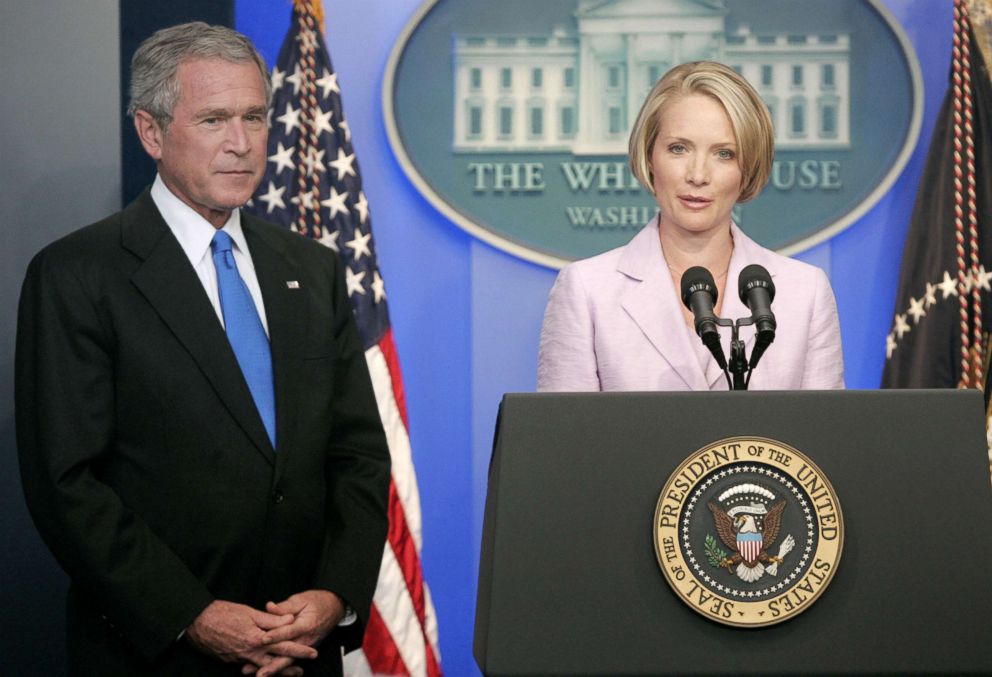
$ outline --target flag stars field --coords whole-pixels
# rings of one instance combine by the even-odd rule
[[[290,198],[290,202],[295,205],[297,205],[302,209],[310,211],[313,211],[313,194],[308,192],[303,193],[298,193]]]
[[[286,72],[280,71],[277,65],[272,71],[270,80],[273,93],[279,90],[283,85]]]
[[[355,233],[355,238],[345,243],[348,248],[352,249],[355,261],[359,261],[364,256],[371,256],[371,251],[369,245],[371,238],[371,232],[362,234],[361,230],[356,228]]]
[[[339,214],[349,214],[349,210],[345,202],[348,197],[348,192],[339,193],[333,185],[331,188],[331,194],[328,199],[321,201],[322,205],[330,210],[330,218],[334,218]]]
[[[333,115],[333,110],[329,110],[327,111],[322,111],[315,117],[315,125],[316,133],[319,135],[325,132],[333,135],[334,129],[330,122]]]
[[[957,282],[956,278],[951,278],[951,277],[948,271],[944,271],[943,276],[943,281],[937,285],[941,290],[943,295],[942,299],[946,299],[951,296],[957,294]]]
[[[347,292],[349,297],[356,293],[363,295],[366,293],[362,282],[366,274],[364,270],[355,272],[351,267],[345,267]]]
[[[355,158],[355,154],[345,154],[344,149],[338,148],[336,159],[329,163],[336,170],[339,181],[349,175],[353,176],[357,176],[353,166]]]
[[[318,240],[322,244],[335,252],[339,252],[339,248],[337,243],[340,231],[336,230],[324,229],[324,232]]]
[[[326,98],[333,92],[340,94],[340,90],[337,81],[337,75],[325,69],[324,68],[322,77],[315,82],[317,86],[321,87],[323,97]]]
[[[266,214],[270,214],[274,208],[285,209],[285,205],[282,196],[286,189],[285,185],[277,188],[273,181],[268,181],[268,191],[264,194],[258,196],[258,199],[266,203]]]
[[[992,273],[986,272],[984,265],[981,265],[975,275],[974,280],[974,284],[985,291],[992,291],[992,285],[990,285],[990,280],[992,280]]]
[[[377,304],[386,298],[384,282],[377,269],[373,274],[373,280],[371,287],[374,297],[374,302]]]
[[[922,298],[918,300],[914,298],[911,298],[908,314],[913,317],[914,324],[919,324],[920,318],[926,315],[926,311],[924,308],[924,299]]]
[[[325,171],[325,167],[323,161],[323,157],[325,153],[324,149],[318,150],[312,147],[308,151],[304,160],[304,164],[306,168],[307,176],[313,176],[315,173]]]
[[[300,110],[293,108],[291,104],[287,102],[284,114],[276,118],[277,121],[282,123],[285,127],[285,134],[287,135],[291,134],[294,130],[302,130],[300,123]]]
[[[368,204],[364,192],[360,191],[359,194],[359,200],[353,205],[358,214],[360,223],[364,224],[368,218]]]
[[[906,321],[906,314],[897,314],[895,317],[895,326],[894,330],[900,340],[905,333],[909,332],[911,328]]]
[[[285,80],[293,84],[293,94],[298,96],[303,76],[299,63],[294,65],[294,69],[292,74],[285,77]]]
[[[295,149],[291,146],[285,149],[282,143],[278,142],[276,151],[273,155],[268,156],[268,160],[276,164],[275,172],[277,176],[285,169],[292,171],[294,167],[292,156]]]
[[[922,319],[927,317],[929,310],[939,302],[959,295],[960,291],[959,287],[963,286],[966,294],[977,288],[986,291],[992,291],[992,273],[986,271],[983,264],[976,269],[972,267],[960,281],[958,277],[952,277],[949,271],[943,271],[941,281],[937,283],[925,282],[925,290],[919,299],[910,296],[908,301],[909,305],[905,312],[895,314],[892,331],[886,336],[886,359],[890,359],[905,335],[910,332],[912,328],[907,319],[912,317],[913,325],[919,325]],[[941,298],[937,298],[938,289],[941,293]]]

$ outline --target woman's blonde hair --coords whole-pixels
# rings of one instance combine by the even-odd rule
[[[653,178],[650,166],[651,153],[659,131],[661,114],[665,105],[675,99],[694,94],[709,96],[719,102],[727,114],[733,129],[738,150],[737,157],[742,176],[740,197],[737,202],[745,202],[755,197],[767,183],[772,167],[774,152],[774,133],[768,109],[752,86],[734,70],[720,63],[709,61],[699,61],[679,65],[668,71],[655,85],[642,106],[629,140],[629,162],[634,175],[653,193]]]

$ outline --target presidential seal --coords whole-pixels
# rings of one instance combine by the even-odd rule
[[[835,491],[820,469],[809,458],[787,444],[764,438],[737,437],[718,441],[691,454],[668,479],[658,499],[653,528],[655,548],[661,571],[677,595],[695,611],[714,621],[733,626],[757,627],[780,623],[806,610],[828,586],[840,560],[844,532],[841,508]]]

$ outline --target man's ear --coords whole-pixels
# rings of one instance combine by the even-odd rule
[[[136,110],[134,117],[134,123],[137,134],[145,151],[156,161],[160,160],[162,156],[162,139],[164,132],[156,119],[145,110]]]

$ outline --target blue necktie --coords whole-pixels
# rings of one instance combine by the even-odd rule
[[[217,276],[221,306],[228,338],[247,383],[272,445],[275,449],[275,408],[271,353],[268,339],[249,290],[239,274],[232,250],[232,240],[226,232],[217,230],[210,245]]]

